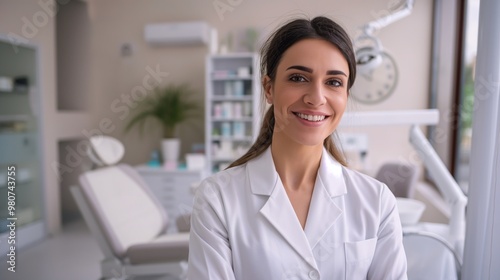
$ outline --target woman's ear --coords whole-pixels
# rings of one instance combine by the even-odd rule
[[[262,84],[264,91],[265,97],[268,104],[273,104],[272,93],[272,83],[270,77],[266,75],[262,80]]]

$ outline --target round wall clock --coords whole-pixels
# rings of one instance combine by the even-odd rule
[[[350,95],[356,100],[362,103],[369,104],[373,104],[381,102],[391,96],[395,89],[398,81],[398,70],[395,60],[387,53],[382,51],[380,52],[374,53],[372,48],[368,48],[364,49],[360,49],[357,53],[357,73],[356,80],[351,90]]]

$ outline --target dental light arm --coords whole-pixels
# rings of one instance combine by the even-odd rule
[[[381,17],[362,26],[363,33],[354,40],[354,44],[356,47],[357,66],[360,74],[366,74],[380,66],[382,62],[382,56],[383,48],[379,39],[373,35],[374,32],[394,22],[411,14],[414,0],[402,0],[402,4],[393,12],[390,11],[385,17]],[[363,44],[359,43],[363,41]]]
[[[404,4],[400,5],[402,8],[393,13],[391,13],[385,16],[365,24],[362,28],[365,35],[370,36],[372,35],[374,31],[378,30],[390,24],[407,16],[411,14],[414,2],[414,0],[406,0]]]
[[[465,211],[468,200],[450,173],[418,126],[421,125],[437,125],[439,118],[439,113],[437,109],[425,109],[423,110],[389,111],[376,111],[349,113],[345,113],[339,125],[341,127],[391,125],[412,125],[409,134],[409,141],[418,153],[424,164],[447,203],[451,206],[451,213],[448,226],[449,228],[449,241],[456,249],[459,256],[463,255],[463,250],[465,235]]]
[[[410,132],[410,142],[417,151],[430,175],[448,203],[451,205],[451,213],[449,223],[449,233],[450,243],[454,245],[460,256],[463,252],[463,244],[465,237],[465,212],[467,203],[467,199],[458,185],[450,173],[418,126],[412,125]]]

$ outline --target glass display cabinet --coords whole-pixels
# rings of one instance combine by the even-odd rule
[[[19,249],[35,241],[42,239],[46,234],[43,211],[43,199],[42,158],[40,106],[37,47],[30,45],[14,45],[0,36],[0,251],[1,255],[6,254],[12,244]],[[15,244],[6,242],[15,233]]]

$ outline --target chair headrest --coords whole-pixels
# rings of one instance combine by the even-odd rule
[[[100,166],[113,165],[119,162],[122,158],[124,154],[125,150],[123,145],[120,141],[115,138],[108,136],[101,135],[99,136],[94,136],[89,139],[90,143],[90,148],[88,152],[90,159],[96,164]]]

